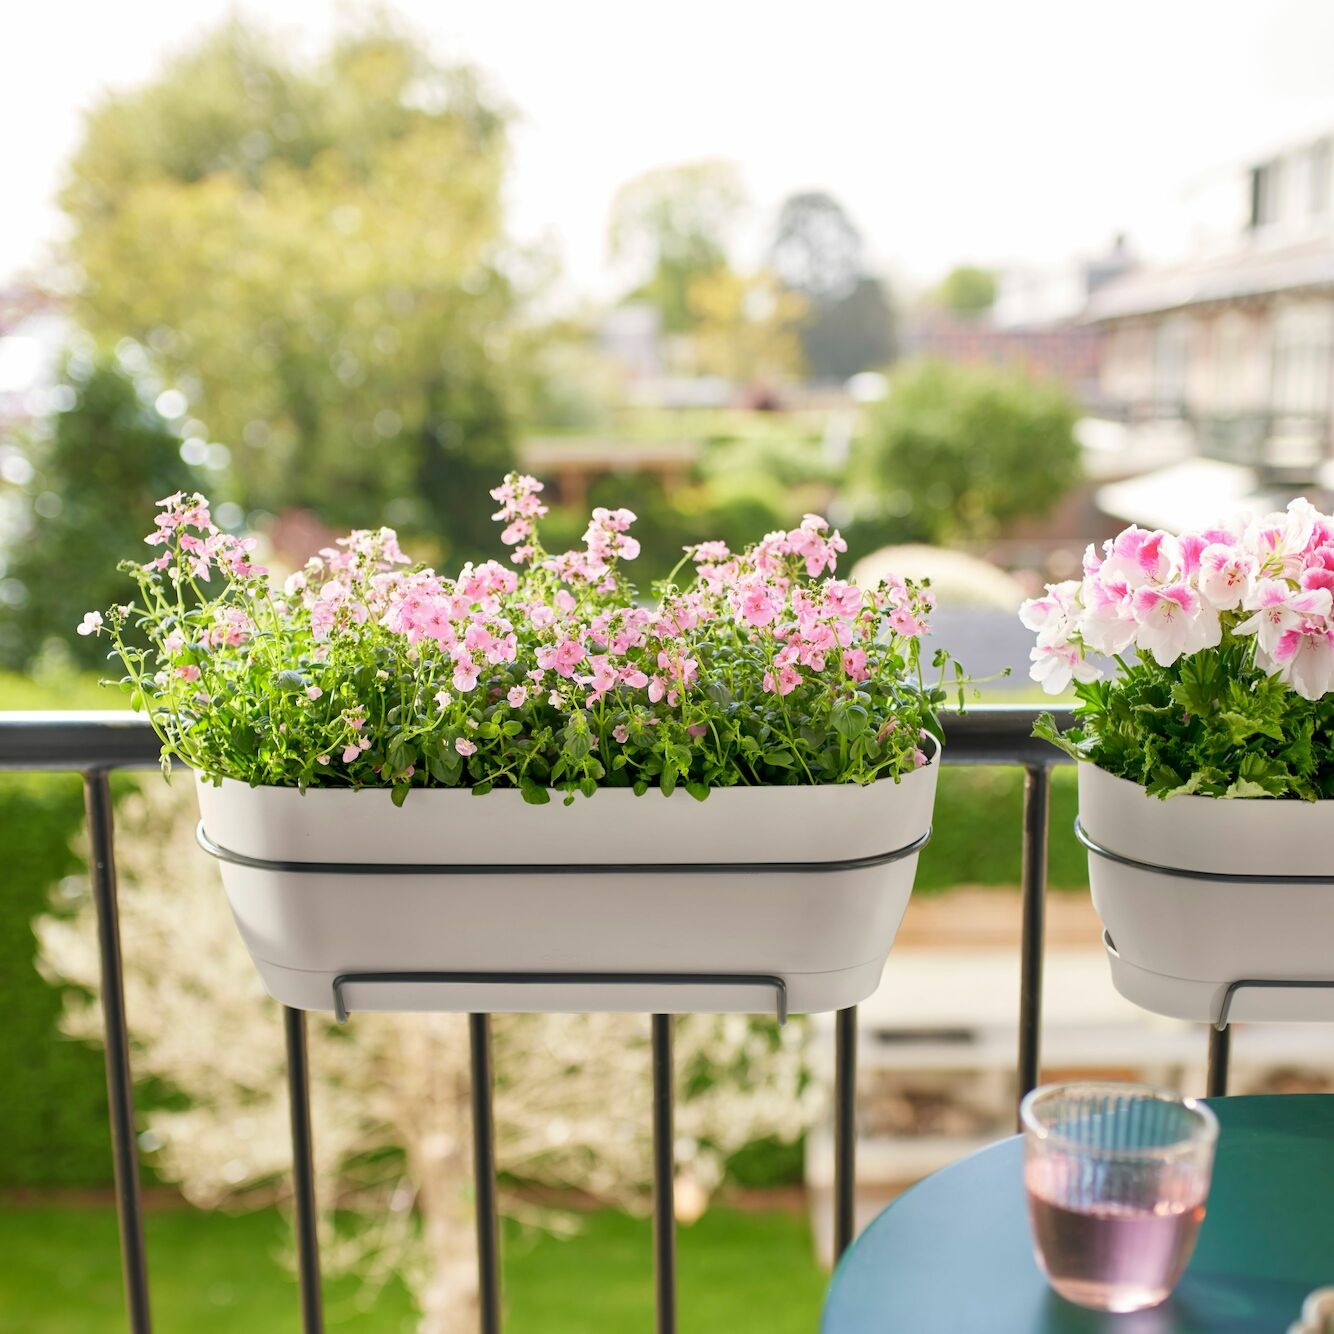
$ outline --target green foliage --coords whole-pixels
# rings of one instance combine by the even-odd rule
[[[980,314],[993,306],[997,293],[996,277],[992,271],[975,266],[965,265],[954,268],[936,288],[934,296],[938,303],[954,313],[967,316]]]
[[[990,886],[1010,890],[1020,884],[1023,787],[1023,772],[1010,767],[947,767],[940,774],[933,823],[937,833],[921,854],[913,894],[938,895],[959,886]],[[1074,766],[1063,766],[1053,772],[1050,798],[1049,883],[1053,890],[1087,890],[1087,855],[1072,833],[1078,805]]]
[[[863,501],[858,514],[888,523],[896,540],[951,544],[984,541],[1018,520],[1043,516],[1080,478],[1080,448],[1074,432],[1078,408],[1061,387],[1000,370],[919,361],[894,373],[888,398],[870,410],[854,456],[854,473]]]
[[[233,1216],[182,1208],[151,1211],[147,1220],[155,1315],[162,1328],[224,1334],[288,1334],[297,1302],[295,1276],[280,1258],[290,1243],[290,1226],[275,1209]],[[640,1334],[652,1325],[650,1220],[600,1210],[580,1217],[578,1231],[566,1239],[505,1222],[501,1247],[507,1328],[549,1334]],[[717,1207],[677,1235],[680,1258],[679,1304],[683,1329],[806,1334],[816,1326],[827,1279],[814,1257],[808,1221],[801,1213],[745,1212]],[[125,1322],[114,1212],[110,1207],[49,1207],[0,1210],[0,1334],[122,1334]],[[404,1289],[393,1280],[366,1310],[351,1279],[325,1277],[326,1321],[331,1334],[411,1334],[419,1326]],[[765,1275],[759,1284],[744,1279],[756,1273]]]
[[[1034,733],[1161,798],[1183,793],[1224,798],[1271,797],[1317,800],[1334,797],[1334,695],[1307,701],[1276,676],[1268,675],[1255,666],[1253,640],[1225,633],[1220,646],[1182,657],[1166,668],[1148,654],[1132,663],[1119,662],[1116,678],[1075,684],[1077,725],[1060,735],[1049,715],[1040,720]],[[1225,631],[1247,614],[1224,612]]]
[[[24,492],[26,532],[12,544],[6,572],[23,590],[23,603],[0,622],[0,662],[9,667],[26,667],[54,640],[83,665],[95,668],[105,666],[105,643],[70,635],[87,609],[107,605],[124,585],[114,568],[117,560],[142,546],[142,515],[160,497],[197,484],[196,474],[180,459],[180,441],[141,393],[133,377],[113,359],[75,356],[68,362],[62,383],[72,397],[71,406],[55,414],[47,437],[32,439],[28,451],[35,472]]]
[[[162,556],[121,567],[137,587],[137,600],[111,604],[102,623],[126,672],[121,683],[163,740],[163,753],[212,778],[291,787],[391,786],[399,804],[412,786],[467,787],[480,796],[496,786],[592,795],[599,786],[686,792],[701,800],[716,786],[894,781],[928,761],[919,744],[924,729],[936,736],[948,655],[937,651],[938,682],[926,681],[919,645],[931,604],[925,590],[907,579],[864,590],[829,577],[845,544],[816,517],[732,555],[720,545],[681,556],[693,578],[657,585],[655,606],[641,606],[620,562],[638,554],[630,510],[594,510],[582,549],[548,556],[538,534],[541,483],[512,473],[496,491],[506,538],[527,566],[520,575],[493,561],[448,579],[408,564],[391,529],[354,531],[337,558],[315,559],[279,591],[249,561],[250,541],[219,534],[201,495],[166,497],[149,540]],[[132,631],[148,640],[146,650],[126,641]],[[207,598],[200,584],[217,576]]]
[[[235,463],[236,498],[251,509],[311,508],[332,524],[348,526],[368,510],[389,513],[402,528],[434,534],[447,555],[467,555],[481,539],[480,521],[456,503],[510,463],[511,428],[508,398],[517,296],[502,266],[501,188],[507,152],[506,115],[481,92],[471,69],[433,64],[418,40],[379,21],[342,41],[314,66],[299,65],[281,45],[232,22],[174,60],[151,85],[107,98],[92,114],[61,198],[75,228],[69,250],[85,279],[74,313],[99,338],[136,338],[189,402],[188,431],[228,444]]]

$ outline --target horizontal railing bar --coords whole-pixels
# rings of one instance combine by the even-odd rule
[[[160,762],[161,743],[147,718],[139,713],[108,711],[0,711],[0,770],[79,772],[98,770],[156,768]],[[1063,729],[1073,723],[1073,710],[1068,706],[1049,707],[1018,704],[989,704],[970,707],[966,712],[946,711],[940,715],[947,739],[942,758],[946,764],[1008,764],[1043,767],[1070,762],[1064,753],[1031,735],[1037,716],[1049,711]]]
[[[148,719],[140,713],[109,711],[50,711],[12,712],[0,711],[0,770],[82,771],[157,767],[160,762],[161,742]]]
[[[1073,762],[1068,755],[1046,741],[1033,737],[1032,732],[1037,718],[1044,713],[1051,714],[1062,731],[1074,724],[1074,712],[1071,706],[1007,704],[969,706],[966,711],[942,710],[941,719],[946,739],[942,760],[947,764],[984,765],[1011,764],[1029,767],[1049,767]]]

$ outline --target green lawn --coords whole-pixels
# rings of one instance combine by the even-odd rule
[[[294,1279],[281,1262],[286,1226],[274,1211],[236,1216],[172,1209],[149,1213],[148,1240],[155,1326],[165,1331],[201,1330],[213,1334],[289,1334],[297,1320]],[[691,1227],[679,1229],[680,1321],[682,1329],[745,1334],[809,1334],[816,1326],[826,1277],[815,1264],[805,1217],[784,1213],[747,1213],[717,1208]],[[582,1217],[583,1230],[570,1240],[506,1227],[504,1268],[507,1334],[641,1334],[653,1323],[650,1224],[609,1210]],[[114,1212],[106,1207],[46,1206],[0,1210],[0,1334],[123,1334],[124,1321]],[[354,1285],[341,1280],[325,1284],[327,1327],[352,1334],[406,1334],[415,1327],[411,1307],[400,1287],[383,1292],[369,1309],[360,1304]]]

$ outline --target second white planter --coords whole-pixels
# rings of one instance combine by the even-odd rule
[[[1104,940],[1117,990],[1147,1010],[1184,1019],[1216,1023],[1226,1002],[1230,1020],[1334,1020],[1334,988],[1235,986],[1254,981],[1334,982],[1334,884],[1320,881],[1334,876],[1334,804],[1256,799],[1230,800],[1184,796],[1161,800],[1089,763],[1079,766],[1079,817],[1084,840],[1090,846],[1089,873],[1094,905],[1105,928]]]
[[[239,929],[271,995],[301,1009],[732,1012],[821,1011],[853,1005],[873,992],[909,899],[920,847],[928,836],[939,764],[933,762],[897,783],[721,789],[700,804],[682,791],[669,798],[608,788],[572,804],[527,805],[515,791],[417,790],[397,809],[384,790],[262,788],[198,781],[202,843],[220,859],[225,889]]]

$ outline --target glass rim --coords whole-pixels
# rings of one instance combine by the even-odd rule
[[[1170,1159],[1203,1147],[1214,1148],[1219,1134],[1218,1120],[1212,1109],[1201,1099],[1152,1085],[1129,1082],[1095,1081],[1072,1081],[1038,1086],[1025,1095],[1020,1104],[1020,1118],[1025,1138],[1083,1156],[1105,1158]],[[1189,1133],[1169,1144],[1143,1147],[1091,1145],[1063,1134],[1038,1120],[1034,1108],[1044,1098],[1076,1090],[1171,1103],[1182,1107],[1197,1118],[1196,1133]]]

